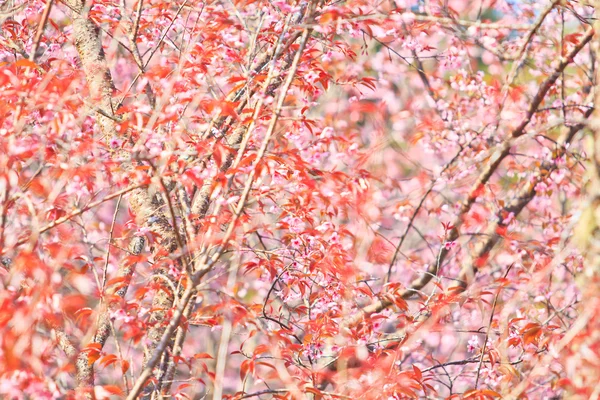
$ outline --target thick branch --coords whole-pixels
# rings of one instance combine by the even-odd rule
[[[56,337],[58,345],[69,358],[73,358],[77,355],[77,351],[75,347],[65,332],[59,328],[55,328],[54,330]]]
[[[195,294],[195,288],[203,277],[209,272],[222,253],[233,231],[244,206],[254,181],[257,164],[262,160],[272,137],[286,97],[297,70],[299,62],[312,31],[306,28],[302,35],[300,46],[296,53],[285,82],[282,88],[268,128],[249,175],[232,219],[229,224],[222,241],[224,246],[212,256],[209,263],[207,252],[198,263],[199,267],[189,283],[181,299],[177,308],[163,334],[159,344],[154,350],[152,356],[147,362],[143,370],[127,398],[131,400],[138,396],[154,368],[160,361],[164,352],[168,346],[174,333],[178,328],[188,304]]]
[[[112,97],[114,89],[114,85],[102,45],[99,27],[89,18],[83,1],[69,0],[68,4],[75,12],[73,24],[75,43],[84,71],[91,96],[97,106],[102,112],[96,112],[97,122],[102,133],[107,140],[120,137],[114,117],[115,107]],[[130,207],[136,215],[138,224],[147,226],[161,238],[161,245],[157,250],[165,249],[169,253],[173,252],[177,246],[173,228],[164,215],[159,209],[159,205],[146,189],[139,188],[132,192],[129,201]],[[93,364],[88,361],[87,352],[82,352],[78,358],[77,366],[79,386],[89,389],[94,385]],[[110,323],[107,309],[101,314],[96,333],[91,341],[103,346],[110,333]],[[172,303],[163,289],[155,297],[155,308],[169,308]],[[121,265],[119,272],[119,276],[127,277],[126,282],[130,280],[133,270],[131,266]],[[165,316],[161,314],[156,314],[154,319],[160,324]],[[131,245],[140,251],[144,247],[135,242]],[[124,295],[127,289],[126,284],[118,293]],[[115,154],[121,157],[127,157],[123,152]],[[125,163],[124,168],[132,168],[131,164]]]

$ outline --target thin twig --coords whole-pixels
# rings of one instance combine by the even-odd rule
[[[452,224],[454,226],[449,233],[446,241],[456,241],[459,236],[459,229],[463,222],[463,217],[471,208],[479,196],[481,191],[506,157],[510,154],[510,150],[515,141],[526,133],[525,129],[547,94],[565,68],[571,63],[575,57],[592,38],[595,31],[590,27],[581,40],[560,62],[554,71],[540,86],[520,124],[516,127],[504,142],[473,185],[464,201],[458,214]],[[381,311],[394,304],[390,299],[383,297],[360,311],[345,322],[345,326],[354,326],[360,322],[364,316]],[[414,280],[407,289],[402,292],[402,297],[407,299],[417,290],[421,289],[430,282],[438,265],[433,262],[421,277]],[[440,256],[440,262],[443,262],[449,251],[444,248]]]
[[[38,234],[44,233],[59,225],[60,225],[85,212],[105,202],[142,187],[146,185],[137,184],[126,188],[107,196],[100,200],[95,201],[90,203],[86,206],[80,209],[77,209],[66,215],[43,227],[39,230]],[[28,242],[29,238],[24,238],[17,241],[12,247],[15,248],[24,244]],[[8,248],[4,248],[0,254],[5,254],[8,250]]]
[[[475,363],[478,363],[479,361],[477,357],[473,357],[473,358],[466,359],[464,360],[454,361],[438,364],[421,370],[422,373],[428,372],[436,369],[443,368],[448,366],[463,365]],[[512,365],[516,365],[520,364],[524,361],[522,360],[512,362],[508,363],[505,364]]]
[[[110,249],[112,241],[117,217],[121,201],[122,201],[122,194],[118,198],[117,202],[111,223],[109,234],[108,243],[103,270],[102,284],[100,288],[100,293],[105,294],[105,289],[107,277],[107,270],[109,262],[110,254]]]
[[[201,278],[209,271],[222,253],[224,246],[221,250],[216,252],[211,259],[210,263],[206,263],[208,256],[206,252],[202,259],[201,266],[193,276],[180,301],[179,304],[163,334],[161,339],[134,385],[130,393],[127,397],[127,400],[132,400],[137,397],[151,374],[153,369],[160,360],[170,341],[172,335],[178,327],[181,319],[189,302],[194,295],[196,286]],[[311,30],[305,28],[301,41],[299,49],[297,51],[286,81],[281,90],[280,96],[268,129],[266,133],[253,165],[255,167],[262,160],[274,131],[277,120],[281,111],[282,106],[294,77],[302,54],[310,36]],[[251,187],[254,180],[256,168],[252,168],[248,178],[247,178],[244,190],[222,241],[223,245],[227,243],[244,206]]]
[[[502,283],[498,288],[494,299],[487,328],[482,349],[478,367],[477,370],[475,385],[475,389],[477,389],[484,357],[490,332],[497,303],[500,293],[503,287]],[[507,268],[507,270],[504,275],[503,279],[506,279],[510,271],[514,265],[514,263]]]
[[[37,50],[41,41],[42,36],[46,26],[53,3],[54,0],[47,0],[47,2],[37,29],[36,35],[29,55],[29,61],[35,62]]]

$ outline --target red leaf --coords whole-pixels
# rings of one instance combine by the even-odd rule
[[[257,346],[253,352],[254,356],[257,356],[268,351],[269,351],[269,346],[265,345],[267,344],[264,344]]]
[[[476,389],[474,390],[470,390],[468,391],[463,394],[463,398],[472,398],[482,396],[485,398],[493,398],[502,397],[500,394],[492,390],[486,389],[482,389],[478,390]]]
[[[36,69],[38,68],[38,65],[35,63],[27,59],[19,59],[19,60],[15,62],[15,64],[16,66],[33,68]]]
[[[193,356],[196,359],[213,359],[213,358],[210,354],[206,353],[198,353]]]
[[[371,245],[368,251],[367,256],[367,260],[375,264],[387,264],[391,262],[392,256],[395,249],[391,244],[380,237],[376,236]]]
[[[115,385],[105,385],[101,387],[108,392],[114,395],[121,396],[123,395],[123,390],[119,387]]]
[[[415,374],[416,379],[419,381],[423,380],[422,379],[422,373],[420,369],[414,365],[413,366],[413,370]]]
[[[99,359],[101,354],[101,348],[102,346],[98,343],[91,343],[82,350],[87,353],[88,359],[88,363],[92,364],[96,362],[95,361]]]
[[[254,361],[252,360],[245,360],[241,363],[240,368],[240,377],[243,382],[245,378],[248,373],[253,374],[254,372]]]
[[[129,361],[125,360],[121,360],[121,370],[124,375],[129,369],[130,367],[130,365]]]
[[[116,355],[112,354],[109,354],[101,358],[99,362],[101,366],[106,367],[111,365],[117,362],[118,361],[118,357]]]

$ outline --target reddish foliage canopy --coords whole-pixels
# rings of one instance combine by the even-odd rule
[[[301,1],[93,0],[14,0],[0,6],[0,398],[30,398],[351,399],[460,398],[600,398],[600,354],[597,238],[600,158],[594,123],[600,47],[594,31],[595,7],[578,1],[491,0]]]

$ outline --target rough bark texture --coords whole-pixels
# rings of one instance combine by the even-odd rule
[[[80,58],[87,82],[93,104],[100,109],[107,115],[113,115],[114,113],[112,97],[114,86],[106,60],[100,39],[100,31],[97,25],[92,21],[84,16],[74,18],[73,25],[74,42]],[[97,122],[102,133],[111,139],[117,135],[116,124],[114,120],[97,112]]]
[[[175,230],[161,208],[165,205],[146,189],[136,189],[130,194],[129,205],[136,215],[138,225],[145,225],[160,238],[154,252],[155,278],[159,288],[153,299],[148,341],[143,364],[144,370],[149,365],[156,366],[155,356],[158,352],[158,347],[165,347],[165,333],[170,322],[169,313],[177,297],[182,297],[180,293],[175,293],[163,281],[167,276],[167,264],[161,261],[165,256],[174,252],[178,246]],[[74,12],[73,26],[74,40],[87,81],[91,100],[99,129],[106,140],[117,138],[123,141],[128,140],[117,129],[118,119],[114,118],[116,103],[113,99],[114,85],[103,49],[98,26],[88,18],[84,1],[67,0],[67,4]],[[247,127],[240,125],[236,127],[232,118],[218,118],[212,125],[219,130],[229,146],[237,149],[242,142],[247,131]],[[82,351],[77,358],[77,371],[79,386],[89,391],[94,386],[93,363],[89,362],[88,352]],[[102,347],[111,333],[109,312],[116,303],[107,303],[99,317],[96,330],[91,343],[99,343]],[[208,182],[199,191],[192,205],[192,213],[201,216],[206,215],[209,205],[212,183]],[[272,58],[285,54],[291,45],[300,35],[293,36],[286,45],[276,49],[275,54],[264,54],[258,57],[255,69],[262,70]],[[227,171],[235,161],[233,152],[224,160],[219,172]],[[162,366],[169,365],[169,375],[174,372],[174,366],[169,362],[168,351],[163,354]],[[134,270],[128,266],[122,266],[119,275],[131,278]],[[267,91],[272,93],[283,81],[278,76]],[[166,371],[162,368],[155,368],[153,373],[159,382]],[[144,398],[161,387],[160,382],[157,386],[149,385],[144,394]],[[234,96],[240,100],[248,89],[252,95],[256,89],[245,88]],[[127,159],[127,154],[116,150],[115,154],[120,160]],[[121,299],[126,294],[127,286],[123,286],[117,294]],[[302,7],[296,19],[302,18],[306,7]],[[174,337],[167,340],[167,349],[173,345]],[[131,168],[133,164],[125,162],[124,168]],[[194,295],[186,292],[187,301]],[[243,100],[239,111],[246,104]],[[214,129],[208,129],[208,135],[212,133]],[[184,331],[180,337],[185,338]]]
[[[120,302],[125,296],[131,280],[135,271],[135,264],[122,264],[119,269],[117,277],[125,279],[119,281],[118,287],[112,289],[107,287],[107,304],[103,306],[98,317],[96,329],[93,337],[89,342],[82,345],[99,344],[103,348],[111,332],[111,327],[110,312],[116,309],[120,306]],[[77,356],[76,366],[77,372],[77,379],[79,387],[90,389],[94,384],[94,376],[93,363],[89,362],[88,352],[82,349]],[[143,237],[135,237],[130,243],[129,251],[134,255],[139,255],[143,251],[145,240]]]
[[[99,27],[87,16],[84,1],[71,1],[67,3],[74,11],[73,26],[74,40],[87,82],[92,103],[96,106],[95,114],[99,129],[106,140],[120,137],[114,117],[114,101],[112,97],[114,89],[114,85],[102,46]],[[156,247],[157,252],[164,255],[163,249],[167,254],[173,252],[177,247],[176,237],[173,228],[160,208],[161,204],[150,195],[147,189],[137,189],[130,194],[129,201],[130,207],[137,217],[137,224],[149,227],[151,231],[160,237],[160,246]],[[149,339],[159,341],[164,328],[162,326],[168,309],[172,308],[173,298],[171,293],[165,290],[159,290],[153,301],[153,313],[150,321],[155,325],[149,333]],[[82,351],[79,355],[77,361],[77,378],[79,387],[89,391],[94,386],[93,363],[89,362],[88,352]],[[97,343],[103,346],[110,334],[109,310],[115,304],[110,304],[101,312],[97,326],[97,330],[93,337],[91,343]],[[133,266],[122,265],[119,276],[127,276],[129,281],[133,273]],[[139,254],[144,247],[136,240],[131,244],[134,254]],[[119,289],[117,296],[123,298],[128,290],[126,285]],[[164,269],[158,268],[157,274],[164,274]],[[126,154],[114,153],[122,159]],[[130,168],[131,164],[125,163],[124,168]]]

